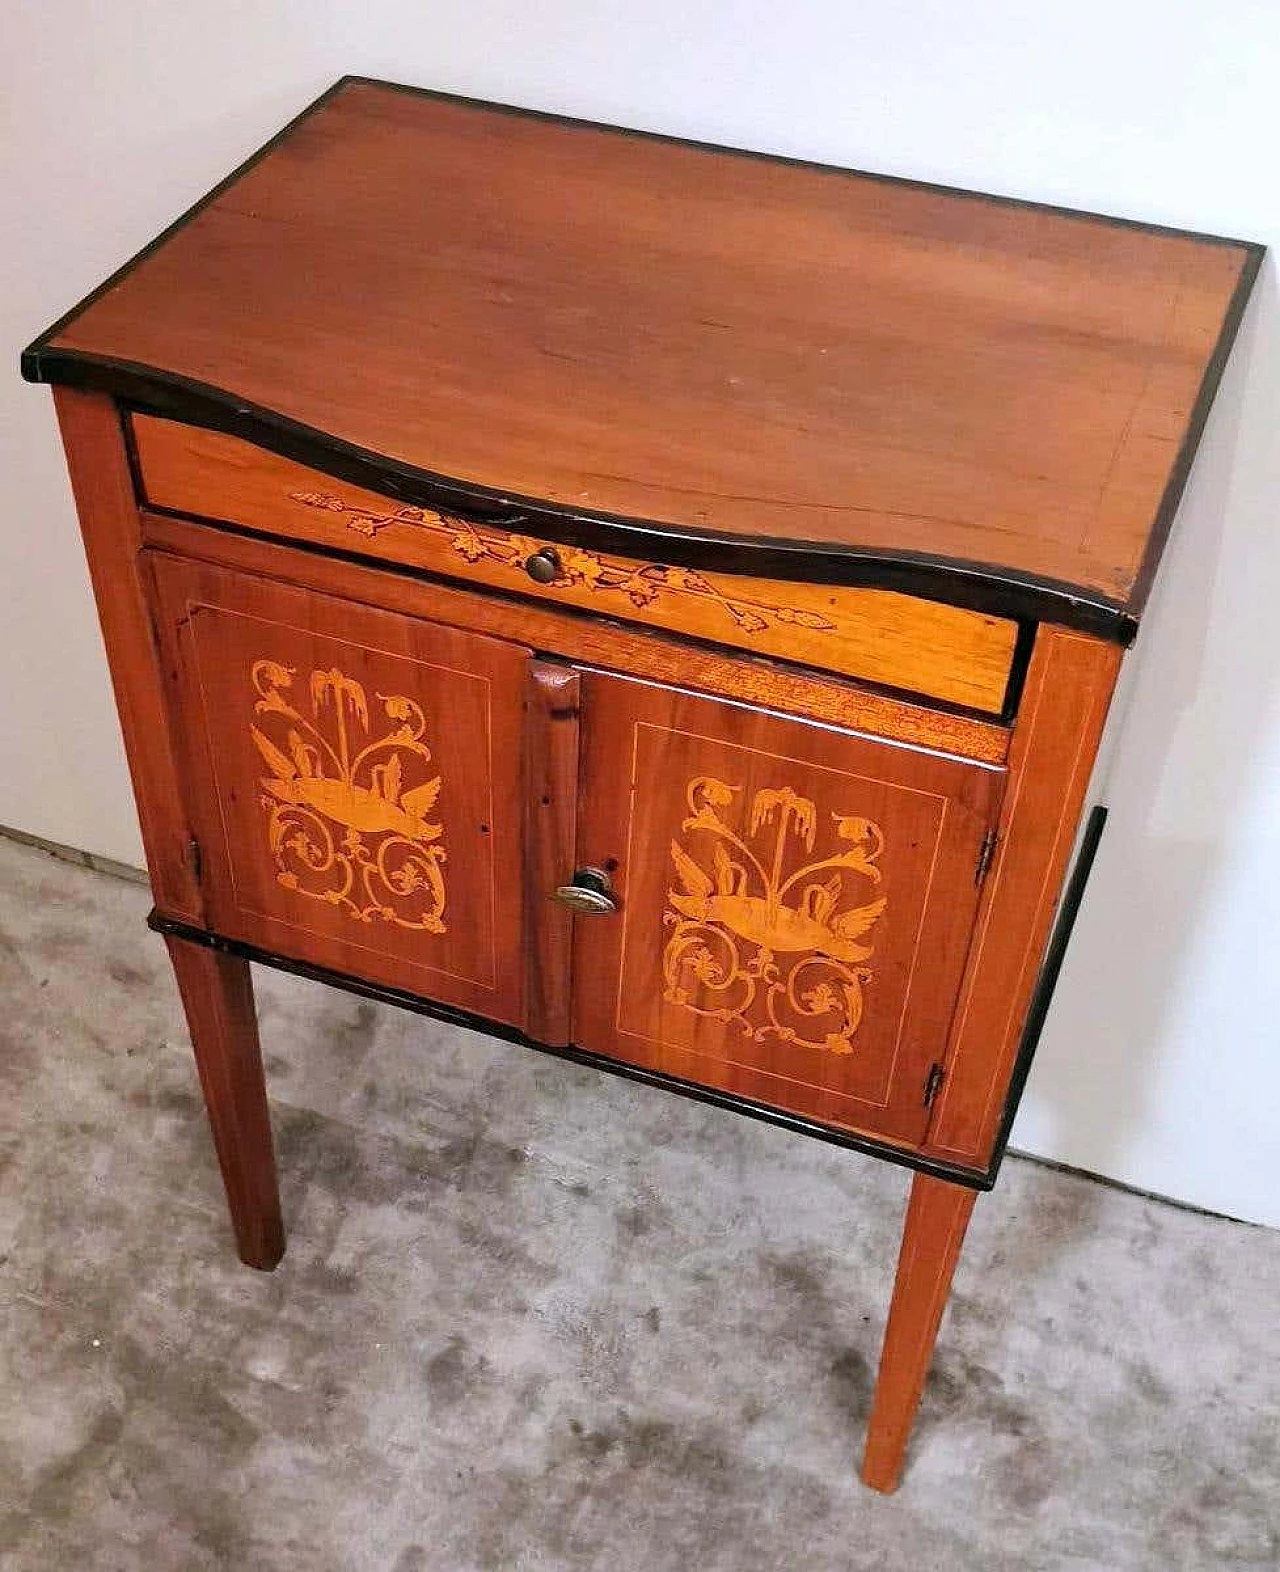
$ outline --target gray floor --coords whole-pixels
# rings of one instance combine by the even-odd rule
[[[1200,1217],[1015,1160],[997,1193],[979,1203],[901,1493],[881,1500],[854,1483],[906,1182],[897,1171],[720,1113],[272,974],[258,981],[292,1245],[280,1270],[263,1277],[236,1264],[175,994],[139,888],[0,840],[0,1566],[10,1569],[305,1569],[314,1572],[585,1568],[725,1572],[840,1569],[1274,1568],[1280,1558],[1280,1234]]]

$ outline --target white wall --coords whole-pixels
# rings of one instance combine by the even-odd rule
[[[863,9],[841,0],[783,6],[752,0],[649,0],[645,6],[584,0],[279,0],[211,6],[191,0],[9,0],[0,21],[4,85],[3,459],[0,822],[133,862],[140,849],[47,392],[17,383],[18,349],[337,75],[357,71],[645,127],[1280,243],[1280,8],[1261,0],[1072,0],[1072,4],[914,0]],[[1137,653],[1132,721],[1116,747],[1108,794],[1114,813],[1014,1143],[1213,1209],[1280,1225],[1280,960],[1280,717],[1275,678],[1280,616],[1280,326],[1273,264],[1268,263],[1205,439],[1161,586]]]

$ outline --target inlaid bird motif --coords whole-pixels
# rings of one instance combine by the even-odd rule
[[[442,933],[444,904],[442,824],[430,820],[443,780],[438,774],[405,790],[406,762],[420,774],[432,756],[424,740],[426,721],[418,702],[401,695],[378,695],[386,720],[380,734],[372,736],[368,699],[363,685],[336,669],[312,671],[309,684],[312,715],[307,716],[286,697],[296,673],[275,661],[258,660],[250,676],[258,697],[254,712],[263,722],[248,727],[254,745],[271,773],[262,780],[263,802],[270,809],[269,838],[282,887],[343,907],[364,922],[375,916],[410,927]],[[338,841],[330,825],[338,825],[346,832]],[[269,724],[280,741],[267,734]]]
[[[665,998],[704,1014],[738,1022],[758,1039],[772,1032],[788,1040],[804,1041],[793,1021],[798,1017],[822,1017],[829,1029],[810,1045],[848,1054],[863,1010],[863,986],[872,975],[862,965],[875,949],[863,941],[887,910],[887,895],[841,908],[850,876],[880,885],[884,836],[879,827],[866,817],[832,813],[836,839],[842,846],[825,857],[813,858],[819,819],[815,803],[785,786],[755,791],[743,834],[735,830],[724,813],[742,790],[711,777],[695,777],[686,793],[690,814],[680,826],[686,837],[702,833],[712,838],[709,868],[673,838],[670,855],[681,889],[668,891],[672,932],[664,954]],[[803,845],[807,860],[788,874],[788,848],[796,840]],[[756,848],[763,832],[776,825],[772,848],[762,859]],[[748,1012],[763,984],[766,1019],[759,1021]],[[791,958],[787,979],[782,978],[777,957]],[[697,1004],[690,984],[714,997]],[[738,941],[755,948],[744,953]],[[799,991],[802,975],[810,985]]]
[[[713,811],[719,796],[707,794],[707,784],[731,795],[739,789],[701,778],[690,787],[690,801],[696,812],[682,828],[707,830],[720,837],[713,850],[712,873],[708,874],[674,839],[671,844],[672,859],[684,892],[668,892],[672,908],[689,919],[717,924],[773,953],[814,951],[852,964],[869,958],[874,948],[856,942],[875,925],[887,906],[885,896],[842,912],[837,910],[845,882],[838,870],[822,883],[814,876],[828,869],[851,868],[878,884],[881,872],[874,864],[884,846],[878,827],[865,818],[832,814],[839,838],[853,843],[848,850],[803,866],[784,881],[781,876],[788,832],[797,834],[811,853],[818,825],[815,805],[789,788],[757,791],[752,803],[748,833],[754,838],[777,814],[778,828],[770,871]],[[726,849],[725,840],[735,845],[746,861],[735,860]],[[751,893],[754,875],[760,893]]]

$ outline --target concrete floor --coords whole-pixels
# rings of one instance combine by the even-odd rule
[[[260,975],[259,997],[292,1244],[277,1273],[261,1277],[236,1264],[175,994],[141,888],[0,840],[0,1565],[8,1572],[240,1569],[280,1572],[584,1569],[720,1572],[847,1569],[1273,1569],[1280,1560],[1280,1234],[1206,1218],[1015,1160],[976,1214],[901,1492],[888,1500],[853,1480],[891,1279],[906,1178],[895,1170],[718,1112],[276,975]]]

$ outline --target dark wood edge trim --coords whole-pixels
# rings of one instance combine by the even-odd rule
[[[992,1180],[998,1175],[1056,987],[1109,812],[1105,805],[1095,805],[1089,813],[1075,862],[1064,891],[1059,911],[1034,990],[1009,1086],[990,1165]]]
[[[55,337],[72,321],[256,165],[307,118],[349,86],[371,86],[409,95],[590,131],[603,131],[643,140],[844,177],[856,178],[1021,210],[1046,213],[1077,220],[1244,250],[1251,255],[1254,276],[1267,248],[1260,243],[1087,210],[786,155],[716,143],[531,108],[351,73],[341,76],[147,244],[47,328],[21,354],[22,375],[31,382],[58,380],[44,373],[42,355]]]
[[[693,570],[816,584],[886,589],[1018,621],[1046,620],[1112,641],[1131,644],[1138,624],[1121,603],[1061,581],[1011,571],[997,565],[913,551],[834,546],[829,543],[691,530],[620,515],[579,512],[559,505],[437,475],[330,436],[221,390],[143,365],[80,352],[48,351],[41,356],[38,379],[108,392],[136,412],[223,432],[329,475],[417,507],[422,506],[499,527],[520,528],[554,542],[596,552],[661,561]]]
[[[802,677],[845,686],[914,708],[945,714],[998,730],[1008,730],[1017,711],[1009,712],[1009,698],[1025,633],[1030,630],[1027,659],[1037,624],[1021,622],[1005,698],[999,711],[958,704],[922,690],[902,688],[777,655],[766,654],[701,635],[630,621],[625,616],[490,585],[484,585],[436,570],[304,538],[279,534],[222,519],[184,512],[154,504],[142,493],[140,481],[138,499],[142,514],[200,526],[236,538],[287,548],[314,557],[328,558],[416,582],[457,590],[513,605],[528,606],[579,621],[603,623],[667,643],[674,653],[682,646],[691,646],[727,658],[745,659]],[[1020,694],[1025,665],[1016,682]]]
[[[518,1029],[453,1006],[262,949],[168,917],[153,908],[147,920],[149,928],[166,938],[174,937],[374,1000],[507,1041],[736,1113],[975,1190],[990,1190],[995,1174],[922,1156],[873,1139],[856,1136],[808,1119],[664,1073],[635,1066],[572,1046],[549,1045],[532,1039]]]
[[[1151,529],[1128,602],[1128,608],[1136,623],[1145,607],[1180,504],[1214,399],[1265,256],[1266,248],[1259,244],[1250,244],[1214,349],[1209,361]]]
[[[147,497],[144,477],[131,410],[124,404],[116,402],[115,408],[121,431],[122,439],[136,504],[140,511],[149,508],[156,510]]]

